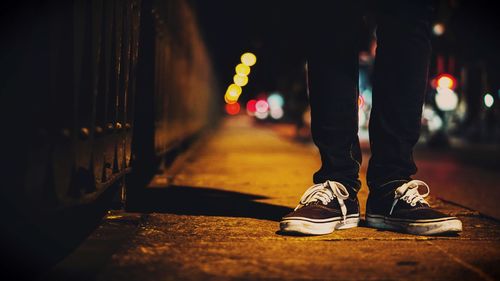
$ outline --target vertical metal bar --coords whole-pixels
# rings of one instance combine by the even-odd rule
[[[114,79],[116,88],[114,89],[115,93],[114,100],[114,130],[118,130],[121,125],[119,122],[120,114],[120,95],[121,87],[122,65],[122,55],[123,19],[123,6],[121,1],[116,1],[115,26],[115,49],[114,47],[115,55],[115,63],[114,67],[115,71]],[[116,173],[120,171],[120,165],[119,148],[120,142],[119,137],[115,135],[114,137],[115,141],[115,149],[113,165],[113,173]]]

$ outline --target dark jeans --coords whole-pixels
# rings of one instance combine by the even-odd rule
[[[422,108],[427,84],[429,60],[431,52],[430,37],[430,19],[432,15],[433,2],[420,0],[410,1],[396,0],[394,1],[378,1],[373,9],[377,25],[376,33],[377,45],[373,85],[373,101],[369,126],[371,155],[367,176],[368,186],[373,189],[388,181],[399,179],[408,179],[417,171],[411,151],[419,138]],[[320,170],[315,173],[313,179],[316,184],[331,179],[347,184],[355,193],[360,189],[359,173],[360,165],[362,159],[358,137],[358,56],[364,9],[359,1],[318,1],[338,5],[332,9],[320,3],[315,4],[308,12],[307,53],[309,86],[313,139],[320,152],[322,164]]]

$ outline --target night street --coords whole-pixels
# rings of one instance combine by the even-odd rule
[[[464,231],[456,236],[418,236],[371,229],[363,226],[322,236],[287,236],[279,233],[278,220],[295,206],[304,187],[311,184],[310,174],[320,165],[316,148],[310,143],[297,143],[288,138],[289,127],[277,125],[273,127],[252,124],[250,117],[228,117],[219,129],[202,140],[194,151],[188,151],[176,168],[155,178],[151,183],[145,212],[111,211],[104,219],[100,226],[75,252],[59,264],[45,280],[394,280],[498,280],[500,273],[497,265],[500,261],[500,223],[482,216],[477,211],[460,207],[452,202],[431,198],[430,203],[443,212],[457,216],[463,221]],[[422,167],[420,174],[430,183],[432,194],[445,194],[452,188],[460,194],[466,194],[465,185],[447,168],[440,177],[433,176],[432,158],[423,151],[418,160]],[[360,193],[362,214],[368,190],[364,185]],[[453,172],[465,168],[459,163],[453,163]],[[500,175],[489,173],[492,178],[500,179]],[[475,178],[472,170],[467,178]]]
[[[500,18],[495,0],[350,0],[346,1],[226,0],[25,0],[0,3],[0,119],[2,123],[0,207],[0,280],[37,281],[288,280],[500,280]]]

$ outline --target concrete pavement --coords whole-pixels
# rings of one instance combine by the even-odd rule
[[[293,142],[278,131],[264,126],[255,126],[244,116],[227,119],[218,130],[186,155],[183,164],[152,180],[148,203],[139,213],[113,211],[104,219],[102,224],[79,249],[61,263],[47,276],[48,280],[281,280],[500,280],[500,224],[496,221],[480,216],[478,212],[432,198],[431,204],[444,212],[456,215],[464,222],[464,232],[457,236],[432,237],[416,236],[372,229],[363,226],[322,236],[285,236],[278,232],[280,217],[295,207],[301,195],[311,184],[311,175],[320,165],[316,149],[312,145]],[[368,190],[364,184],[359,195],[363,214]],[[433,183],[429,180],[432,195]]]
[[[487,216],[500,220],[500,208],[498,208],[498,198],[500,198],[500,147],[467,144],[463,146],[457,145],[447,148],[430,149],[422,146],[417,147],[415,154],[417,163],[419,168],[417,175],[420,179],[431,182],[436,187],[434,194],[439,197],[477,211]]]

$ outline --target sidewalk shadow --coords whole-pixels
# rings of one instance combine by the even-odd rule
[[[171,186],[164,188],[151,188],[144,191],[134,205],[126,208],[129,211],[151,213],[167,213],[183,215],[196,215],[213,216],[236,217],[244,217],[269,220],[274,221],[278,221],[293,209],[287,207],[259,202],[254,201],[261,199],[268,199],[268,197],[243,193],[222,190],[211,188],[180,186]]]

